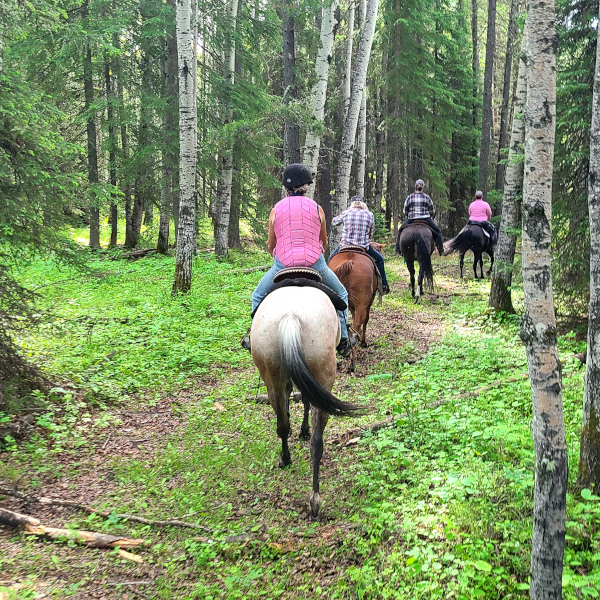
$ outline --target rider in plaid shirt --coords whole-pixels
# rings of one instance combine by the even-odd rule
[[[403,229],[415,220],[422,220],[426,222],[436,234],[436,243],[439,254],[442,255],[444,250],[441,230],[433,218],[435,217],[435,210],[431,197],[423,192],[424,184],[423,180],[418,179],[415,184],[415,191],[407,197],[403,209],[406,219],[402,224],[398,232],[397,244],[396,249],[398,253],[400,236]]]
[[[373,236],[375,226],[373,213],[368,208],[362,196],[354,196],[351,200],[351,207],[332,219],[332,226],[337,226],[343,223],[343,227],[340,245],[330,254],[329,259],[341,249],[348,246],[358,246],[364,248],[369,255],[374,259],[381,274],[383,291],[385,295],[390,292],[385,272],[384,261],[382,254],[373,248],[370,244],[370,240]]]

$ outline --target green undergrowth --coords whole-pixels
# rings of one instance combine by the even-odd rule
[[[410,337],[395,343],[388,336],[373,340],[373,349],[382,356],[364,377],[339,377],[334,390],[340,397],[371,406],[371,413],[358,419],[332,418],[325,433],[326,449],[321,472],[322,521],[310,524],[306,516],[311,480],[309,444],[297,439],[303,407],[292,403],[291,468],[277,469],[280,447],[271,408],[251,401],[260,385],[247,355],[237,349],[238,340],[246,325],[250,291],[263,273],[227,273],[264,256],[222,265],[202,256],[196,262],[196,286],[187,299],[171,299],[172,258],[148,258],[136,263],[99,263],[99,268],[117,271],[106,280],[52,286],[44,301],[59,306],[63,326],[50,324],[28,337],[33,359],[82,385],[107,385],[117,399],[135,391],[142,406],[150,404],[163,392],[183,387],[194,392],[193,402],[172,405],[184,424],[161,440],[157,452],[106,458],[106,492],[97,505],[156,519],[181,518],[204,526],[202,531],[144,526],[110,517],[71,515],[70,526],[148,539],[143,565],[134,565],[107,551],[86,550],[81,571],[68,569],[83,550],[19,538],[19,548],[0,560],[0,569],[53,597],[82,597],[100,581],[141,577],[150,582],[136,589],[148,598],[221,600],[270,598],[393,599],[527,598],[533,492],[533,447],[530,430],[531,397],[524,351],[518,336],[518,320],[510,315],[490,315],[486,309],[487,283],[439,278],[438,293],[415,305],[406,290],[386,297],[383,308],[420,322],[436,316],[444,325],[424,356]],[[597,597],[600,590],[600,499],[586,491],[569,495],[564,599]],[[583,348],[574,331],[560,338],[559,349],[563,363],[565,416],[572,483],[577,469],[583,371],[571,355]],[[32,487],[46,482],[52,458],[30,463],[15,449],[9,464],[14,479],[26,469]],[[356,425],[393,417],[393,426],[366,435],[349,447],[332,443],[341,434]],[[44,283],[60,279],[52,265],[37,265],[27,275]],[[88,341],[84,316],[127,318],[128,323],[95,322]],[[76,483],[79,472],[91,469],[83,464],[56,471],[56,477]],[[396,258],[388,262],[392,282],[403,276],[403,265]],[[193,378],[214,377],[213,386],[195,386]],[[114,349],[118,353],[108,361],[98,362]]]

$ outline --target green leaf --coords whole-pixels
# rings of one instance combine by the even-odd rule
[[[486,572],[491,572],[492,568],[492,565],[485,561],[481,560],[478,560],[473,563],[476,569]]]

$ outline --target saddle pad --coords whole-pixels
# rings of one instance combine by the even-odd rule
[[[277,272],[273,279],[274,284],[287,279],[296,279],[299,277],[321,282],[322,278],[321,274],[315,269],[308,267],[288,267]]]
[[[287,279],[274,284],[274,287],[268,292],[267,296],[274,291],[284,287],[313,287],[322,291],[328,296],[336,310],[347,310],[347,305],[332,289],[321,283],[304,278],[297,278],[295,279]],[[260,305],[260,303],[250,316],[253,318]]]
[[[481,228],[483,232],[486,237],[491,238],[491,237],[489,233],[484,226],[479,223],[480,222],[469,221],[468,224],[469,226],[473,226],[473,225],[477,226]]]
[[[364,247],[360,246],[350,245],[349,246],[345,246],[341,248],[340,249],[337,253],[338,254],[346,252],[360,252],[368,255],[367,251]]]

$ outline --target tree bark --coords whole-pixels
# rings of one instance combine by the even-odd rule
[[[223,152],[221,160],[222,167],[218,202],[215,208],[215,225],[214,229],[215,245],[215,254],[219,257],[225,257],[228,253],[228,236],[233,178],[233,149],[230,144]],[[238,0],[230,0],[229,11],[229,24],[230,32],[228,36],[228,45],[226,50],[224,67],[225,71],[224,77],[228,84],[229,90],[225,118],[225,123],[231,123],[233,119],[233,110],[231,102],[231,94],[235,80],[235,32],[238,8]]]
[[[578,480],[580,486],[594,489],[596,494],[600,488],[600,30],[596,50],[596,61],[593,92],[588,188],[588,202],[591,250],[590,255],[590,292],[586,366],[584,394],[583,419]]]
[[[472,80],[473,92],[472,121],[473,129],[477,130],[479,120],[478,111],[479,101],[478,97],[479,81],[479,60],[478,37],[478,7],[477,0],[471,0],[471,18],[472,56]],[[474,144],[473,151],[474,165],[477,160],[477,149]]]
[[[163,113],[163,135],[162,172],[161,203],[157,249],[159,253],[164,254],[168,251],[170,220],[170,214],[175,208],[173,204],[174,191],[176,187],[176,179],[175,175],[177,160],[175,146],[177,119],[178,88],[177,81],[177,39],[174,27],[167,40],[165,51],[166,55],[164,62],[165,92],[165,107]],[[169,4],[175,10],[175,0],[169,0]]]
[[[346,118],[350,102],[352,81],[352,63],[353,47],[354,33],[355,11],[355,0],[350,0],[350,4],[348,9],[347,26],[347,34],[345,51],[344,72],[344,93],[343,97],[344,103],[344,121]]]
[[[332,215],[338,215],[347,207],[348,201],[351,168],[362,95],[365,91],[367,71],[376,24],[379,0],[368,0],[365,21],[359,45],[352,81],[352,88],[350,102],[347,115],[344,124],[338,171],[335,186],[335,195],[332,210]],[[341,233],[339,229],[333,228],[331,234],[330,246],[333,248],[338,245]]]
[[[527,93],[525,112],[525,150],[522,241],[523,251],[523,282],[525,297],[525,311],[521,328],[521,338],[525,345],[533,402],[532,429],[535,453],[535,473],[530,598],[534,600],[559,600],[562,596],[561,592],[565,535],[565,522],[568,463],[563,414],[561,364],[558,357],[556,341],[557,336],[552,287],[551,254],[552,182],[556,116],[556,41],[554,0],[528,0]]]
[[[492,90],[495,44],[496,0],[488,0],[488,16],[487,27],[486,56],[484,78],[481,135],[481,140],[479,160],[479,165],[478,188],[483,191],[485,199],[487,194],[488,186],[489,160],[490,146],[492,123]]]
[[[117,185],[117,166],[116,147],[117,143],[115,115],[114,112],[114,93],[109,54],[106,54],[104,67],[107,107],[108,135],[108,149],[109,157],[108,161],[109,181],[112,188],[111,196],[113,196]],[[110,217],[111,229],[111,234],[109,247],[115,247],[117,243],[118,227],[118,216],[116,203],[112,200]]]
[[[365,193],[366,150],[367,118],[367,107],[366,98],[367,86],[365,85],[361,99],[357,136],[357,154],[356,177],[356,194],[364,197]],[[362,34],[362,30],[364,26],[366,7],[366,0],[359,0],[359,26]]]
[[[283,4],[282,25],[283,53],[283,75],[284,89],[282,102],[286,106],[298,100],[298,89],[296,77],[295,28],[295,21],[293,13],[294,3],[290,0],[284,0]],[[300,131],[298,122],[288,114],[284,126],[284,164],[300,163]]]
[[[521,5],[521,0],[512,0],[510,9],[504,70],[502,103],[500,113],[500,126],[496,174],[495,189],[502,192],[503,190],[506,167],[504,163],[504,152],[507,146],[508,138],[509,112],[509,102],[510,98],[513,48],[517,32],[517,20]]]
[[[96,187],[99,181],[98,170],[97,137],[95,114],[91,110],[94,100],[94,95],[91,46],[86,42],[83,64],[84,94],[85,111],[87,116],[86,124],[87,140],[88,180],[91,188],[90,219],[90,235],[89,246],[92,248],[100,248],[100,229],[98,200]],[[83,7],[83,19],[87,24],[89,7],[87,0]]]
[[[522,114],[525,103],[527,87],[525,58],[523,53],[520,58],[516,93],[514,103],[512,127],[508,159],[505,174],[505,180],[502,207],[502,218],[499,233],[490,291],[489,306],[495,310],[514,313],[511,295],[511,288],[517,237],[516,229],[519,225],[521,209],[520,204],[523,185],[523,164],[521,158],[523,147],[525,127]],[[525,49],[526,39],[523,39],[523,49]]]
[[[330,65],[333,55],[333,47],[337,23],[335,16],[339,0],[332,0],[323,5],[321,15],[320,43],[315,65],[316,81],[311,90],[311,98],[312,126],[309,127],[306,135],[303,162],[311,172],[316,182],[318,170],[318,162],[320,151],[321,137],[317,130],[323,123],[327,92]],[[307,194],[309,198],[313,196],[314,185]]]
[[[195,12],[192,8],[192,0],[177,0],[176,9],[176,20],[179,84],[179,136],[180,148],[179,175],[180,189],[179,224],[173,293],[187,293],[191,288],[193,259],[196,248],[195,215],[195,190],[197,143],[196,75],[196,65],[197,57],[195,44],[197,25],[195,18]]]

